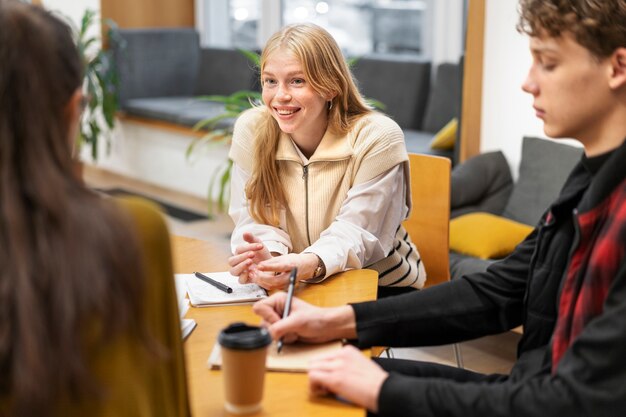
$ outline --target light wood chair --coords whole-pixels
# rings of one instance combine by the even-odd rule
[[[419,252],[427,274],[426,287],[436,285],[450,280],[449,257],[450,190],[451,161],[447,158],[421,154],[409,154],[412,204],[412,209],[409,217],[403,224],[409,235]],[[457,365],[462,369],[463,363],[459,345],[454,343],[454,352]]]

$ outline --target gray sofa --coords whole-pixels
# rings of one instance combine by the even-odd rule
[[[535,226],[545,211],[556,198],[569,174],[581,157],[582,149],[551,140],[529,137],[524,137],[522,144],[522,155],[517,182],[513,182],[508,163],[500,151],[481,154],[455,167],[451,175],[451,219],[471,212],[486,212],[497,215],[529,225]],[[474,272],[484,271],[494,260],[485,260],[471,257],[451,251],[450,256],[450,269],[452,279]]]
[[[222,103],[203,100],[197,97],[205,95],[228,95],[243,90],[260,91],[257,70],[242,53],[233,48],[200,48],[198,32],[190,28],[172,29],[158,28],[154,29],[118,29],[115,38],[120,40],[113,44],[114,56],[120,82],[120,109],[131,116],[160,120],[191,127],[201,120],[221,114],[225,108]],[[358,58],[353,69],[358,84],[364,94],[385,104],[385,112],[397,121],[405,133],[407,148],[410,152],[437,154],[452,157],[453,151],[437,151],[430,149],[429,144],[435,133],[453,117],[457,116],[460,102],[460,73],[458,64],[442,64],[438,66],[434,82],[431,87],[431,63],[414,58],[389,55],[370,55]],[[223,120],[222,127],[233,124],[233,120]]]
[[[435,134],[453,118],[459,116],[461,97],[462,64],[452,63],[440,63],[435,70],[434,82],[431,82],[431,62],[408,57],[383,55],[369,55],[358,59],[353,69],[354,74],[360,88],[365,96],[377,99],[386,105],[385,112],[395,120],[403,130],[408,151],[414,153],[425,153],[448,157],[454,161],[454,150],[435,150],[430,148],[430,144]]]
[[[203,119],[215,116],[223,112],[224,108],[223,104],[199,99],[198,96],[209,95],[228,95],[238,91],[258,89],[257,75],[252,63],[241,53],[233,48],[200,48],[199,37],[195,29],[129,29],[119,30],[116,37],[121,40],[114,47],[114,61],[117,68],[120,84],[119,88],[121,109],[128,114],[146,118],[162,120],[190,127]]]

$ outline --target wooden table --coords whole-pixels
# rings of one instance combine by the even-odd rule
[[[185,343],[185,356],[191,408],[193,417],[209,417],[230,415],[223,408],[223,391],[221,371],[209,370],[206,365],[208,357],[220,330],[236,320],[258,325],[260,319],[253,313],[250,305],[232,306],[195,308],[191,307],[186,317],[196,320],[197,326]],[[268,372],[266,376],[262,411],[254,415],[265,416],[318,416],[322,417],[343,416],[365,416],[364,409],[343,403],[333,399],[309,396],[307,374]],[[377,273],[369,270],[357,270],[336,275],[320,284],[310,285],[300,285],[296,291],[297,296],[313,304],[321,306],[333,306],[376,299]],[[190,273],[194,271],[219,271],[227,270],[227,259],[230,254],[207,242],[189,238],[174,236],[172,240],[175,273]]]

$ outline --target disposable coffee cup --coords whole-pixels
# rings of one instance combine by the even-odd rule
[[[218,337],[218,341],[221,347],[222,367],[225,392],[225,410],[233,414],[244,414],[255,413],[261,409],[266,363],[267,347],[272,341],[271,336],[265,328],[247,325],[243,323],[234,323],[221,331]]]

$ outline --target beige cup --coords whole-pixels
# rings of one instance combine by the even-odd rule
[[[234,323],[221,331],[218,337],[218,341],[221,346],[222,366],[225,391],[225,409],[231,414],[247,414],[256,412],[260,410],[263,393],[267,347],[271,342],[271,337],[265,328],[247,325],[243,323]]]

